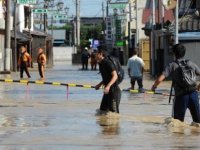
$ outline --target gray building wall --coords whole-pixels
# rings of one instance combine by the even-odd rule
[[[53,39],[56,40],[57,39],[61,39],[65,40],[66,38],[66,30],[53,30]],[[52,32],[50,29],[48,32],[50,35]]]
[[[200,67],[200,41],[180,41],[180,43],[182,43],[186,48],[186,53],[185,58],[189,59],[195,63]]]

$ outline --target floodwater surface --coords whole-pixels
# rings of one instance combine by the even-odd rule
[[[172,104],[168,104],[168,96],[148,94],[140,93],[142,94],[122,92],[122,97],[120,105],[120,114],[109,113],[106,115],[98,115],[98,110],[102,96],[102,90],[97,91],[91,88],[69,87],[68,92],[66,86],[60,86],[33,84],[28,85],[20,83],[1,83],[0,88],[0,150],[64,150],[68,149],[93,150],[100,150],[104,149],[111,150],[149,150],[156,149],[161,150],[165,149],[169,150],[200,149],[200,127],[190,125],[192,121],[189,111],[186,113],[185,124],[171,118],[171,112]],[[45,81],[51,82],[55,82],[96,85],[101,79],[98,71],[85,71],[79,70],[80,66],[73,66],[70,64],[57,64],[52,68],[46,70],[46,77]],[[146,74],[144,82],[145,88],[149,89],[154,81],[149,79],[148,74]],[[122,89],[130,87],[128,76],[126,76],[124,81],[120,86]],[[38,75],[37,71],[31,70],[32,77],[31,80],[38,80]],[[165,82],[160,88],[168,91],[170,87],[169,83]],[[9,77],[8,75],[6,78],[20,79],[18,73],[14,73]],[[0,78],[5,78],[2,74]]]

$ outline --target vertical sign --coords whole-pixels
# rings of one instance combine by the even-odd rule
[[[112,40],[112,17],[106,17],[106,40]]]

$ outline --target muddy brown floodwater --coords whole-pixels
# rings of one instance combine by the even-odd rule
[[[96,111],[99,107],[102,96],[102,90],[96,90],[88,88],[69,87],[68,96],[66,86],[60,86],[33,84],[28,85],[20,83],[0,83],[0,150],[64,150],[68,149],[79,150],[132,150],[167,150],[200,149],[200,127],[189,126],[192,121],[188,111],[186,115],[185,124],[171,118],[171,109],[172,105],[168,103],[168,97],[161,95],[129,93],[130,92],[122,92],[122,97],[120,107],[120,115],[110,113],[106,116],[102,116],[96,115]],[[85,71],[79,70],[80,66],[74,66],[68,63],[58,63],[52,68],[47,68],[45,81],[54,82],[85,84],[89,84],[94,85],[98,83],[101,78],[97,71]],[[153,82],[146,73],[144,82],[145,88],[149,89]],[[159,88],[167,92],[169,92],[170,82],[164,82]],[[126,75],[125,79],[121,85],[122,89],[130,87],[128,76]],[[11,76],[0,75],[1,78],[8,78],[19,79],[19,73],[12,73]],[[38,74],[36,69],[31,69],[32,76],[31,80],[38,80]]]

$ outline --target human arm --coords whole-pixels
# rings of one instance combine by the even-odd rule
[[[161,82],[165,79],[165,75],[163,74],[161,74],[155,81],[151,89],[153,92]]]
[[[144,70],[144,68],[145,64],[142,58],[141,61],[141,72],[143,76]]]
[[[30,67],[32,59],[29,53],[26,52],[25,54],[28,59],[28,61],[29,67]]]
[[[46,58],[45,54],[42,54],[41,57],[41,64],[44,65],[46,64]]]
[[[190,61],[188,62],[193,64],[189,64],[192,65],[194,67],[195,73],[198,77],[197,76],[197,81],[200,77],[200,68],[194,63]],[[197,86],[197,90],[200,91],[200,82]]]
[[[131,77],[131,70],[130,67],[131,69],[130,64],[130,58],[127,63],[128,73],[129,77]]]
[[[95,88],[97,90],[103,85],[103,81],[102,81],[96,85]]]
[[[172,74],[174,63],[173,62],[171,63],[165,67],[164,71],[162,73],[156,80],[153,85],[151,89],[152,90],[154,91],[161,82],[166,78],[172,75]]]
[[[118,77],[116,70],[114,70],[114,72],[113,70],[111,74],[112,76],[112,77],[110,81],[106,86],[104,90],[104,93],[107,94],[109,93],[110,89],[111,86],[117,81]]]
[[[17,64],[18,69],[19,68],[21,64],[21,58],[19,57]]]
[[[129,77],[131,77],[130,70],[130,68],[128,68],[128,73]]]

